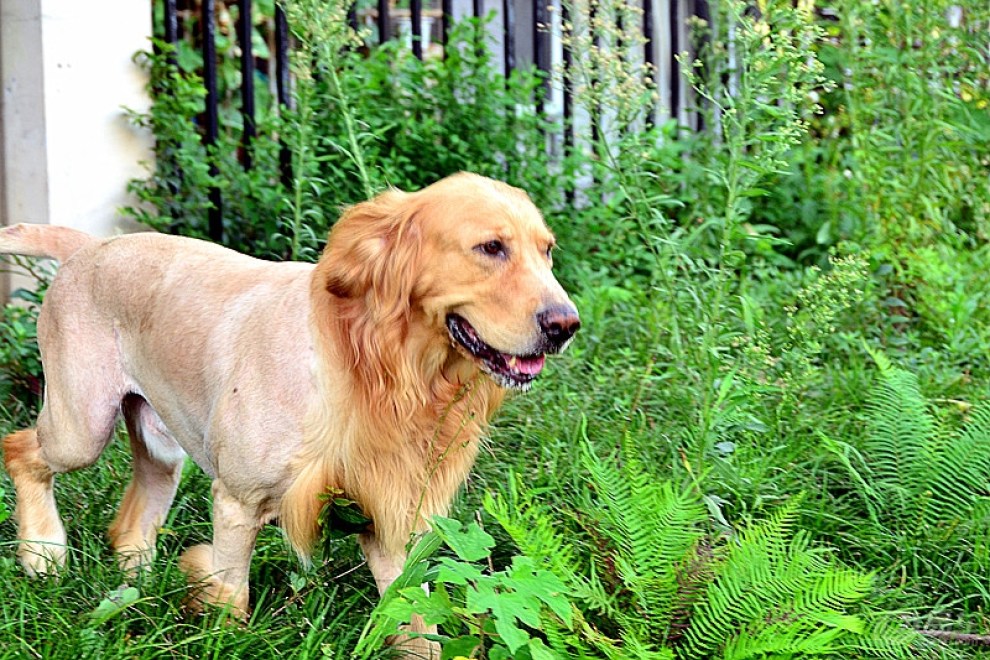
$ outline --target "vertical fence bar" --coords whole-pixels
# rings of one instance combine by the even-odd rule
[[[623,5],[615,8],[616,44],[616,49],[620,58],[624,57],[628,54],[623,52],[625,48],[624,39],[624,16]]]
[[[692,12],[694,16],[702,20],[708,26],[707,30],[711,28],[711,19],[708,0],[693,0]],[[697,120],[697,125],[696,130],[700,132],[706,129],[705,115],[702,109],[698,108],[695,113]],[[695,55],[700,55],[700,51],[704,49],[708,39],[708,32],[704,30],[699,38],[700,42],[696,44]]]
[[[178,40],[178,21],[176,0],[164,0],[164,17],[163,15],[164,24],[163,29],[165,42],[174,46]],[[174,53],[170,58],[170,64],[174,59]]]
[[[185,26],[184,21],[178,20],[178,12],[188,10],[187,0],[179,0],[175,3],[176,7],[176,41],[182,40],[185,36]]]
[[[281,3],[276,3],[275,14],[275,44],[276,90],[278,102],[281,108],[286,109],[291,107],[290,97],[289,56],[288,50],[289,42],[287,19]],[[283,185],[287,187],[291,185],[293,176],[291,153],[282,136],[280,140],[279,160],[280,178]]]
[[[595,104],[587,109],[590,117],[592,149],[597,153],[598,144],[600,140],[600,130],[603,114],[600,102],[596,101]],[[596,49],[601,49],[602,45],[602,41],[600,31],[596,28],[597,16],[599,8],[597,3],[590,3],[588,13],[588,28],[592,33],[592,40],[593,44]],[[593,85],[598,83],[597,76],[594,76]]]
[[[359,25],[358,23],[357,4],[353,2],[349,7],[347,14],[347,22],[350,29],[357,33]]]
[[[693,15],[703,20],[706,24],[710,25],[711,21],[710,8],[708,0],[693,0]]]
[[[379,44],[383,44],[389,40],[390,34],[389,0],[378,0],[377,6],[378,8],[377,23],[379,39]]]
[[[208,150],[210,163],[209,176],[216,177],[219,173],[216,163],[216,153],[218,134],[218,115],[217,70],[215,38],[215,0],[202,0],[201,30],[203,41],[202,48],[204,63],[204,83],[206,90],[205,126],[206,130],[204,143]],[[219,187],[213,185],[207,194],[212,205],[208,212],[208,234],[211,239],[218,242],[223,239],[222,214],[222,200]]]
[[[561,12],[561,27],[563,36],[562,53],[562,60],[564,72],[562,94],[564,126],[564,140],[565,148],[573,147],[574,141],[573,110],[573,99],[569,76],[573,60],[573,54],[571,46],[567,41],[569,34],[567,27],[571,20],[570,11],[570,3],[565,1],[562,5]]]
[[[255,111],[255,92],[254,88],[255,66],[252,43],[252,5],[251,0],[239,0],[239,12],[237,29],[241,52],[240,56],[241,78],[241,94],[243,127],[242,134],[242,161],[245,168],[249,170],[253,167],[253,144],[256,134]]]
[[[410,0],[410,11],[412,26],[411,25],[412,41],[412,51],[415,57],[419,59],[423,59],[422,42],[422,0]]]
[[[172,47],[166,59],[169,70],[176,71],[178,64],[175,50],[179,37],[178,14],[176,0],[165,0],[163,4],[164,13],[163,18],[164,23],[163,28],[164,41]],[[155,147],[156,155],[159,165],[170,170],[174,177],[169,177],[167,186],[172,197],[178,199],[181,186],[184,180],[184,174],[170,149]],[[174,217],[178,214],[173,209],[170,214]]]
[[[515,0],[503,0],[503,27],[504,61],[505,75],[508,79],[515,67],[515,19],[514,4]]]
[[[680,86],[681,74],[677,56],[681,47],[679,38],[680,24],[679,0],[669,0],[670,27],[671,59],[670,92],[670,108],[671,116],[675,118],[679,117],[679,112],[681,91]]]
[[[453,14],[453,0],[442,0],[441,5],[441,35],[444,59],[446,58],[447,46],[448,46],[449,36]]]
[[[486,55],[487,27],[479,21],[484,15],[484,0],[473,0],[472,7],[472,16],[479,22],[476,33],[475,54],[477,59],[480,60]]]
[[[567,28],[571,21],[570,3],[565,0],[561,5],[562,59],[564,73],[562,83],[563,87],[562,94],[564,129],[564,153],[566,157],[574,147],[575,137],[573,110],[573,99],[570,76],[573,59],[572,47],[568,40],[573,31],[573,27]],[[575,196],[575,188],[574,181],[570,180],[566,185],[565,198],[568,204],[573,204]]]
[[[550,96],[550,47],[549,18],[547,4],[548,0],[533,0],[533,41],[534,63],[545,76],[541,85],[541,96],[536,103],[538,108],[541,113],[545,102]]]
[[[644,46],[644,59],[652,77],[655,82],[655,66],[656,64],[654,52],[655,45],[654,40],[655,29],[654,28],[653,5],[652,0],[643,0],[643,24]],[[656,119],[656,105],[654,102],[646,118],[647,127],[654,127]]]

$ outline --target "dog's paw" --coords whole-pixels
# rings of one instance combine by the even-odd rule
[[[397,652],[396,657],[406,660],[440,660],[441,656],[441,647],[439,643],[419,637],[411,637],[404,635],[397,635],[389,638],[389,643]]]
[[[249,614],[248,605],[248,585],[235,585],[224,583],[215,573],[212,563],[212,545],[202,544],[187,549],[179,559],[179,567],[186,574],[189,585],[189,593],[184,602],[185,610],[198,614],[213,609],[225,609],[231,618],[240,621],[246,620]]]
[[[399,634],[389,638],[388,642],[398,653],[397,657],[409,660],[441,660],[441,648],[440,644],[424,637]],[[420,617],[415,616],[410,624],[399,627],[401,631],[410,633],[427,634],[437,634],[437,626],[425,626]]]
[[[21,541],[17,551],[18,559],[28,576],[35,577],[57,576],[61,570],[65,567],[67,551],[64,538],[50,542],[32,541]]]
[[[130,546],[126,547],[115,547],[115,552],[118,565],[121,571],[126,575],[128,579],[135,579],[140,571],[150,572],[155,556],[154,549]]]

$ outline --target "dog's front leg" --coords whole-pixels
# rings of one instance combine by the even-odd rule
[[[180,567],[187,575],[191,589],[191,596],[186,605],[197,612],[208,605],[229,607],[231,614],[239,618],[246,618],[248,613],[249,589],[248,578],[251,558],[262,519],[257,507],[245,504],[230,494],[219,479],[213,481],[213,543],[191,547],[180,558]]]
[[[387,553],[373,533],[360,534],[358,539],[370,569],[375,579],[380,594],[383,594],[401,573],[406,555]],[[389,640],[389,643],[401,650],[403,657],[438,660],[441,656],[441,649],[439,644],[421,637],[412,637],[404,635],[397,635]],[[402,628],[410,633],[429,634],[437,634],[437,626],[426,626],[421,617],[414,615],[409,625]],[[422,586],[427,590],[427,585]]]

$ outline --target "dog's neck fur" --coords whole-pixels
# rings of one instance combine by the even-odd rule
[[[431,329],[412,307],[404,319],[378,319],[365,298],[339,298],[328,293],[315,272],[311,295],[312,308],[311,327],[315,358],[313,372],[315,396],[306,419],[302,451],[297,458],[296,477],[283,498],[280,517],[291,543],[302,556],[308,556],[318,537],[318,517],[324,503],[320,496],[334,490],[357,502],[374,522],[374,532],[387,551],[401,554],[414,532],[424,529],[429,518],[444,513],[474,463],[482,433],[505,393],[451,346],[446,336]]]

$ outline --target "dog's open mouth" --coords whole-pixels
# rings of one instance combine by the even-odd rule
[[[527,390],[543,368],[545,360],[545,354],[525,355],[514,355],[499,351],[481,340],[476,331],[467,320],[453,312],[446,317],[446,324],[451,338],[471,356],[480,362],[481,368],[493,378],[502,387]]]

